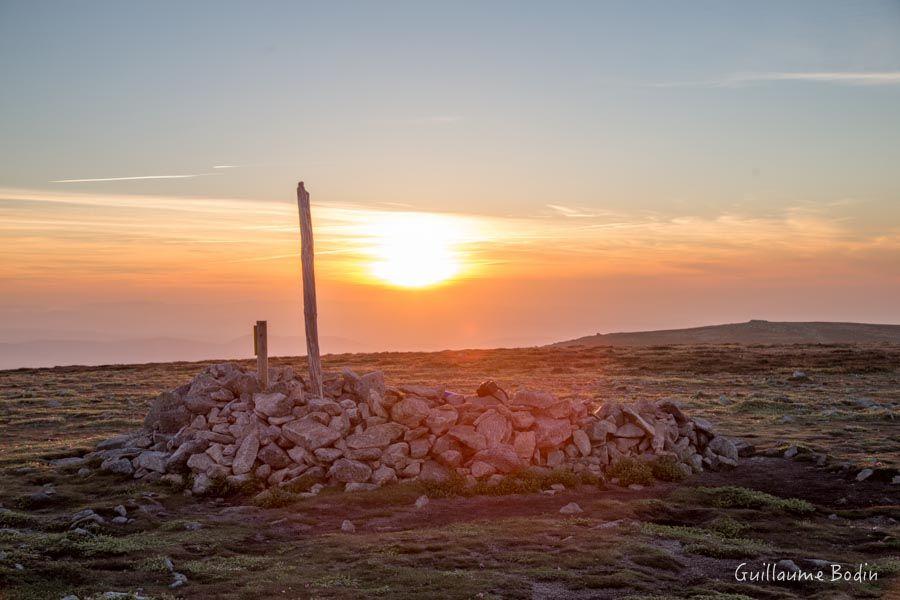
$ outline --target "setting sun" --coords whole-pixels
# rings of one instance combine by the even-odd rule
[[[409,288],[421,288],[443,283],[458,275],[461,269],[461,256],[458,248],[459,238],[459,226],[454,220],[440,215],[417,213],[394,213],[386,216],[374,224],[371,273],[376,279],[393,286]]]

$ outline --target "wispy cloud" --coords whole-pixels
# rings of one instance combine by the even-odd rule
[[[720,273],[757,273],[764,277],[794,276],[798,271],[809,277],[831,276],[838,271],[884,277],[900,256],[900,229],[888,222],[875,229],[857,228],[832,207],[797,205],[766,216],[738,213],[670,218],[658,214],[606,212],[559,204],[548,205],[544,216],[495,216],[455,213],[427,213],[375,205],[325,202],[314,204],[319,274],[329,281],[368,281],[373,250],[385,232],[390,234],[398,221],[453,234],[454,245],[465,258],[465,277],[596,277],[619,274],[642,275]],[[0,281],[33,281],[38,277],[77,282],[125,280],[140,275],[155,285],[172,286],[174,272],[183,285],[250,286],[250,282],[294,281],[297,246],[296,206],[290,202],[180,197],[164,197],[0,189],[0,254],[10,257],[0,268]],[[226,265],[257,264],[257,272]]]
[[[728,80],[734,84],[754,82],[779,81],[801,81],[856,85],[900,85],[900,71],[885,71],[881,72],[863,71],[815,71],[813,72],[776,72],[736,74]]]
[[[598,216],[597,213],[585,210],[586,209],[565,206],[556,204],[547,204],[546,207],[565,217],[572,218],[589,218]]]
[[[760,83],[783,82],[806,82],[860,86],[877,86],[900,85],[900,71],[773,71],[765,72],[736,73],[722,78],[705,80],[666,82],[654,84],[654,87],[736,87]]]
[[[208,173],[202,173],[198,174],[157,175],[122,177],[100,178],[71,179],[53,180],[49,183],[74,183],[97,182],[108,182],[121,181],[142,180],[165,179],[180,179],[193,178],[208,175]]]

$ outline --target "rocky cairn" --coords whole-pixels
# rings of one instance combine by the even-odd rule
[[[308,384],[289,367],[271,367],[269,389],[260,391],[255,372],[227,363],[210,366],[185,385],[159,395],[152,403],[141,430],[101,442],[86,458],[99,460],[101,470],[144,479],[184,484],[196,495],[208,494],[217,480],[235,488],[256,482],[264,487],[288,486],[302,477],[345,486],[346,491],[365,490],[400,481],[412,480],[442,482],[456,476],[469,480],[494,479],[524,469],[563,469],[602,477],[607,468],[626,458],[652,459],[668,455],[684,474],[737,465],[738,449],[731,440],[715,434],[707,420],[687,417],[673,401],[594,404],[537,391],[519,390],[510,396],[493,385],[481,385],[478,395],[463,395],[443,388],[415,385],[387,386],[380,371],[359,375],[349,370],[325,376],[323,398],[313,395]]]

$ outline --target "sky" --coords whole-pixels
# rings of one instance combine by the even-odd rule
[[[267,318],[277,353],[303,354],[296,182],[304,179],[311,194],[316,241],[320,331],[325,351],[405,350],[537,345],[599,332],[657,329],[762,319],[900,323],[900,24],[899,2],[333,2],[2,2],[0,18],[0,367],[175,358],[247,352],[251,323]]]

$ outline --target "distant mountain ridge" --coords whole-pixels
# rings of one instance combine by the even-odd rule
[[[776,322],[761,320],[752,320],[745,323],[726,324],[680,329],[634,332],[622,332],[592,335],[551,344],[555,347],[590,346],[634,346],[712,344],[833,344],[900,344],[900,325],[832,322]]]

